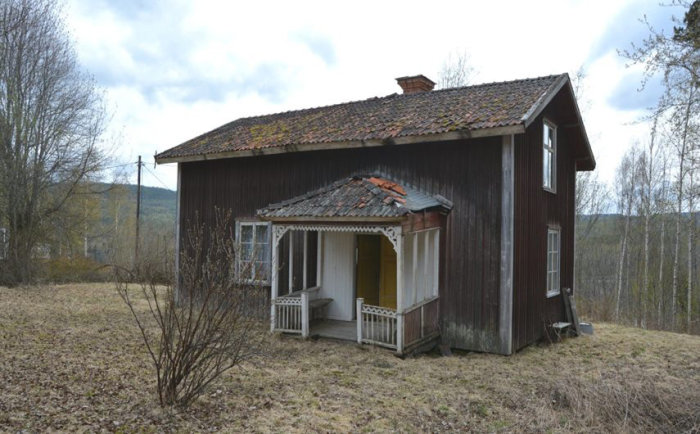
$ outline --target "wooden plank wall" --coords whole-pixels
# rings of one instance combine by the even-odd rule
[[[563,89],[541,115],[533,122],[524,135],[516,135],[515,156],[515,211],[514,234],[515,239],[513,297],[513,342],[515,351],[543,337],[545,324],[565,320],[562,296],[546,298],[546,246],[548,225],[558,225],[561,229],[561,271],[560,288],[573,287],[575,166],[573,156],[574,128],[566,126],[576,122],[567,99],[567,90]],[[557,153],[556,194],[551,193],[542,189],[543,179],[542,121],[544,116],[557,125]]]
[[[441,237],[441,269],[440,308],[443,340],[452,347],[481,351],[498,351],[498,321],[500,253],[501,137],[493,137],[468,141],[296,153],[187,163],[182,164],[181,205],[181,220],[183,229],[198,210],[204,220],[212,219],[214,207],[233,210],[234,216],[254,216],[257,209],[307,192],[352,174],[379,172],[397,181],[406,183],[427,193],[440,194],[454,202],[454,208],[445,220]]]

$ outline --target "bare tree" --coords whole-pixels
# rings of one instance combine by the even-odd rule
[[[575,205],[578,229],[577,236],[581,239],[587,238],[602,214],[606,212],[610,196],[607,185],[599,179],[598,172],[592,171],[578,172],[576,178],[576,190]]]
[[[646,80],[641,84],[645,85],[648,79],[654,76],[659,72],[663,73],[665,80],[669,80],[673,76],[681,76],[689,83],[698,83],[700,79],[700,30],[700,1],[672,0],[670,6],[684,8],[684,18],[681,22],[675,15],[672,19],[676,25],[672,35],[668,35],[654,28],[645,16],[643,20],[649,30],[649,36],[640,44],[632,43],[629,49],[622,50],[618,53],[634,63],[644,65],[646,73]]]
[[[455,51],[450,53],[443,63],[438,78],[438,88],[443,89],[469,85],[475,76],[475,70],[471,64],[470,57],[466,51]]]
[[[647,313],[648,309],[647,305],[649,297],[650,265],[650,247],[651,221],[656,213],[654,195],[660,181],[657,168],[655,164],[659,158],[659,147],[656,142],[657,136],[657,129],[659,117],[659,113],[657,110],[653,118],[649,141],[646,147],[643,151],[639,161],[639,172],[642,183],[640,191],[640,214],[644,219],[643,237],[644,239],[644,252],[643,279],[640,297],[641,304],[640,309],[641,318],[640,323],[642,328],[647,328]]]
[[[138,289],[132,290],[125,275],[117,273],[117,290],[133,315],[156,371],[159,401],[162,406],[187,406],[205,391],[207,387],[223,373],[268,351],[265,344],[268,307],[266,293],[262,286],[239,279],[248,271],[237,267],[238,252],[231,231],[230,213],[217,212],[216,225],[210,228],[193,221],[184,238],[184,248],[180,256],[177,295],[171,278],[164,286],[158,286],[162,277],[157,264],[139,264],[139,271],[144,282],[137,285]]]
[[[101,97],[89,76],[79,70],[75,53],[54,0],[4,0],[0,5],[0,221],[6,222],[9,235],[8,258],[8,273],[2,273],[8,285],[29,281],[32,276],[32,252],[36,245],[44,239],[51,219],[75,194],[78,185],[99,171],[103,159],[96,142],[102,131],[104,112]]]
[[[618,204],[618,209],[623,217],[623,233],[620,244],[618,267],[617,286],[615,301],[615,320],[620,321],[620,310],[625,264],[629,262],[627,253],[632,213],[636,203],[638,195],[637,181],[638,153],[635,145],[627,151],[618,167],[616,177],[616,196]]]

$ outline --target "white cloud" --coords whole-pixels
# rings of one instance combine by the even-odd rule
[[[627,125],[642,113],[637,110],[621,110],[610,105],[610,96],[620,89],[619,82],[630,73],[611,49],[618,39],[624,46],[627,34],[616,32],[616,28],[637,29],[637,19],[652,9],[658,16],[658,7],[642,1],[610,0],[606,1],[466,2],[359,1],[355,2],[223,2],[211,1],[183,2],[121,2],[73,0],[68,3],[67,16],[81,60],[106,90],[109,102],[114,111],[110,131],[122,135],[118,156],[132,162],[139,154],[151,160],[155,150],[161,151],[239,117],[323,105],[399,92],[394,77],[422,73],[435,79],[447,53],[461,48],[469,52],[480,81],[497,81],[573,71],[588,61],[587,98],[592,102],[586,116],[588,130],[603,178],[610,179],[621,152],[645,130],[638,125]],[[173,189],[176,185],[176,170],[160,165],[156,170],[157,177]],[[160,181],[146,176],[145,184],[160,185]],[[620,27],[622,19],[635,23]]]

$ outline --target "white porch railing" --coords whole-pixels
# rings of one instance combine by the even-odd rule
[[[314,300],[318,295],[320,287],[316,286],[311,288],[294,292],[288,295],[276,297],[273,301],[273,331],[300,334],[304,337],[309,336],[310,308],[310,301]]]
[[[274,308],[274,331],[302,334],[302,302],[301,297],[282,296],[276,298],[273,300]]]
[[[393,349],[398,349],[398,344],[397,339],[400,339],[400,335],[397,331],[397,310],[364,304],[364,299],[358,297],[357,302],[357,339],[358,343],[367,343],[387,347]]]

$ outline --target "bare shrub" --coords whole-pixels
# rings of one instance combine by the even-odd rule
[[[260,286],[239,281],[238,272],[245,272],[236,267],[237,251],[231,231],[230,214],[217,213],[216,225],[210,228],[195,222],[186,233],[184,248],[180,256],[179,283],[167,282],[164,286],[157,283],[163,278],[157,269],[142,263],[137,273],[142,280],[134,291],[128,281],[133,274],[118,273],[116,284],[118,292],[131,311],[156,370],[158,395],[161,406],[173,406],[185,407],[203,393],[207,387],[223,373],[240,364],[263,354],[267,335],[264,303],[264,292]]]

